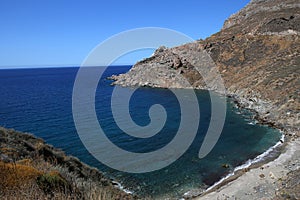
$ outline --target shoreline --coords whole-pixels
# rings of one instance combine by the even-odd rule
[[[249,196],[244,196],[237,193],[241,191],[246,190],[249,185],[256,186],[258,187],[264,185],[263,180],[260,176],[261,174],[257,175],[259,170],[269,169],[269,177],[274,181],[275,178],[281,179],[293,170],[284,170],[284,164],[290,161],[294,158],[298,161],[300,158],[300,154],[293,153],[300,150],[300,139],[295,132],[297,132],[296,127],[295,129],[280,127],[274,122],[263,119],[262,114],[257,110],[246,106],[249,102],[245,99],[241,100],[242,98],[235,94],[225,94],[226,98],[231,98],[233,103],[240,109],[244,109],[248,110],[254,114],[254,119],[257,120],[257,124],[267,125],[272,128],[276,129],[282,133],[281,139],[274,145],[261,154],[252,159],[250,159],[243,164],[234,168],[232,172],[223,177],[218,181],[203,191],[193,194],[193,190],[187,192],[182,196],[184,197],[202,200],[218,199],[243,199],[250,198]],[[258,198],[254,195],[260,196],[258,191],[253,193],[249,192],[252,196],[251,198]],[[256,175],[260,181],[257,181],[254,177],[249,179],[247,178]],[[248,185],[242,189],[240,188],[245,182]],[[275,151],[276,156],[267,157]],[[274,176],[272,170],[277,172],[277,176]],[[274,193],[272,197],[274,198],[276,194]],[[300,160],[298,166],[300,169]],[[282,162],[283,159],[286,162]]]
[[[296,158],[300,158],[300,155],[298,156],[294,154],[290,155],[293,148],[296,146],[295,151],[300,151],[300,138],[297,137],[297,134],[293,133],[294,130],[284,128],[276,125],[276,122],[265,120],[259,110],[252,108],[248,106],[250,102],[245,99],[243,99],[236,94],[226,94],[227,98],[232,98],[235,105],[239,108],[248,110],[254,113],[254,118],[261,124],[274,128],[278,130],[282,133],[282,137],[275,145],[271,147],[263,153],[254,158],[247,161],[243,164],[237,167],[230,173],[198,195],[191,198],[202,200],[203,199],[218,199],[222,198],[226,199],[228,198],[239,199],[243,198],[242,195],[235,196],[235,192],[231,192],[227,191],[230,190],[238,192],[244,190],[240,188],[245,182],[249,183],[255,185],[257,180],[253,179],[247,179],[241,181],[242,177],[247,177],[257,173],[257,169],[266,169],[272,167],[275,172],[282,169],[276,166],[280,164],[279,160],[286,160],[287,162],[292,159],[293,155]],[[278,149],[280,149],[276,156],[267,157],[272,153]],[[281,174],[280,179],[287,175],[291,170],[287,170],[286,174]],[[272,177],[271,179],[275,179],[271,170],[268,175]],[[260,178],[260,174],[256,177]],[[266,160],[262,159],[266,157]],[[228,196],[229,193],[232,196]],[[256,198],[252,196],[251,198]]]
[[[282,133],[282,137],[275,145],[271,147],[261,154],[257,156],[253,159],[250,159],[243,164],[234,168],[233,172],[229,173],[229,174],[222,178],[211,186],[204,190],[200,188],[191,190],[183,194],[182,197],[184,199],[188,199],[192,198],[201,200],[202,198],[206,199],[206,196],[209,196],[207,199],[218,199],[223,197],[218,195],[223,188],[227,188],[234,183],[239,182],[235,189],[239,188],[241,184],[248,181],[246,179],[244,182],[237,181],[242,177],[248,174],[251,174],[251,171],[261,168],[269,168],[269,164],[270,165],[282,156],[285,156],[286,151],[289,149],[292,142],[297,139],[300,140],[297,136],[298,131],[296,127],[285,126],[285,124],[278,124],[271,118],[266,117],[266,110],[270,110],[270,107],[272,108],[276,107],[270,101],[268,107],[266,107],[266,101],[263,100],[255,95],[251,95],[248,99],[237,91],[236,92],[228,91],[228,88],[226,94],[221,94],[217,92],[219,91],[209,90],[211,91],[224,96],[229,99],[231,99],[234,105],[238,108],[247,110],[253,113],[253,119],[257,121],[256,125],[257,124],[267,125],[268,127],[276,129]],[[177,88],[180,89],[207,90],[207,88],[201,88]],[[282,148],[275,156],[267,157],[279,148]],[[291,170],[288,170],[285,174],[280,176],[281,179],[288,174]],[[116,84],[122,87],[128,87],[128,85]],[[157,86],[153,86],[149,88],[164,88]],[[250,100],[256,97],[256,101],[255,103]],[[216,196],[211,197],[210,194],[214,194]],[[255,181],[251,183],[255,186]],[[238,200],[243,197],[238,196]],[[248,197],[244,197],[245,199],[250,198]],[[300,152],[300,145],[298,148]],[[163,89],[169,89],[168,87]],[[259,195],[259,192],[255,193]],[[256,177],[260,178],[259,175]],[[225,200],[224,195],[222,194]],[[272,195],[275,197],[275,194]],[[276,169],[273,171],[277,171]],[[299,165],[300,167],[300,160]]]
[[[263,120],[258,111],[252,108],[245,106],[245,102],[248,103],[246,100],[240,101],[241,98],[237,98],[236,99],[237,95],[229,94],[221,95],[231,100],[234,105],[239,109],[247,110],[253,114],[253,119],[256,120],[255,125],[259,124],[268,126],[269,128],[273,128],[279,131],[282,135],[278,142],[269,148],[264,152],[258,155],[254,159],[249,159],[241,165],[235,167],[232,172],[226,175],[216,182],[211,186],[204,190],[200,188],[188,191],[182,195],[182,199],[191,199],[189,198],[197,199],[201,199],[212,193],[217,191],[231,183],[236,181],[240,177],[249,172],[253,169],[257,169],[266,165],[273,162],[281,156],[285,154],[287,150],[286,149],[291,141],[289,130],[287,130],[280,128],[274,123],[269,121]],[[202,88],[177,88],[180,89],[207,90]],[[155,89],[168,89],[170,88],[153,87],[149,87]],[[126,86],[118,85],[122,87],[128,87]],[[275,152],[275,155],[271,155],[271,154]],[[211,91],[214,92],[219,93],[216,91]]]
[[[264,119],[263,114],[258,110],[248,106],[252,103],[245,98],[238,96],[240,95],[230,93],[230,94],[227,93],[222,95],[226,97],[226,98],[231,99],[234,105],[239,109],[244,109],[250,111],[253,115],[253,119],[257,121],[255,124],[259,124],[268,126],[268,127],[276,129],[282,134],[281,137],[277,143],[269,148],[264,152],[258,155],[252,159],[248,159],[245,163],[234,168],[232,172],[223,177],[218,181],[211,186],[204,190],[200,188],[198,189],[191,190],[183,194],[182,197],[184,199],[191,199],[189,198],[199,199],[206,198],[206,196],[210,196],[210,194],[219,193],[219,191],[231,184],[236,182],[239,178],[244,176],[246,174],[251,173],[251,170],[262,168],[269,168],[268,165],[274,162],[279,158],[285,155],[288,149],[291,144],[292,140],[299,139],[300,141],[300,138],[297,138],[297,134],[293,134],[294,129],[279,127],[276,123],[269,120]],[[177,88],[181,89],[206,90],[208,89],[202,88]],[[262,110],[265,110],[264,105],[259,105],[256,107],[262,107]],[[129,86],[118,85],[125,88]],[[160,87],[149,87],[152,88],[162,88]],[[270,155],[275,152],[277,155]],[[207,198],[210,199],[217,199],[217,197],[214,198]],[[220,94],[216,91],[212,91],[218,94]],[[162,89],[168,89],[167,87]],[[300,145],[299,148],[300,151]]]
[[[122,191],[126,193],[126,194],[133,195],[134,193],[134,192],[130,190],[125,188],[122,184],[122,183],[119,182],[113,179],[111,179],[112,184],[117,188]]]
[[[222,187],[234,181],[247,172],[252,169],[258,168],[266,164],[275,160],[283,153],[280,149],[285,147],[287,144],[286,140],[285,142],[284,140],[285,136],[282,132],[282,136],[280,140],[274,145],[261,154],[252,159],[249,159],[243,164],[235,167],[232,172],[223,177],[218,181],[216,182],[211,186],[210,186],[200,194],[191,198],[194,198],[201,197],[216,191]],[[184,196],[188,196],[189,191],[184,194]],[[277,151],[276,155],[271,155],[272,153]],[[283,140],[284,142],[280,142]]]
[[[200,200],[205,199],[217,199],[228,198],[236,199],[252,198],[254,199],[263,197],[256,189],[269,186],[268,190],[265,192],[270,192],[269,196],[274,198],[278,190],[279,184],[275,182],[279,181],[291,171],[296,170],[299,168],[300,138],[298,138],[294,141],[287,141],[282,145],[283,149],[278,157],[277,156],[274,160],[259,164],[249,167],[249,170],[245,171],[241,171],[241,173],[233,176],[231,180],[229,176],[229,180],[225,179],[221,183],[217,184],[194,199]],[[289,168],[294,165],[294,169]],[[290,163],[294,161],[296,163]]]
[[[244,109],[250,111],[253,115],[253,119],[257,120],[257,124],[267,125],[268,127],[276,129],[282,134],[280,140],[274,145],[269,148],[264,152],[258,155],[254,159],[249,159],[241,165],[235,167],[232,172],[226,175],[203,191],[200,187],[199,191],[195,190],[188,191],[183,195],[183,199],[188,198],[192,198],[199,199],[219,190],[223,187],[225,187],[232,182],[234,182],[240,177],[249,172],[253,169],[256,169],[273,162],[274,161],[286,152],[287,147],[291,141],[291,138],[287,138],[291,135],[290,131],[279,127],[274,123],[270,121],[264,120],[260,114],[259,110],[254,109],[244,105],[250,104],[246,99],[240,100],[243,99],[236,94],[231,94],[225,93],[227,94],[221,94],[232,100],[233,104],[239,109]],[[194,88],[194,90],[208,90],[204,88],[198,89],[200,88]],[[270,156],[274,152],[277,154]],[[218,93],[217,91],[211,91]]]

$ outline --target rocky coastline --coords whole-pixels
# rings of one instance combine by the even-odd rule
[[[246,7],[226,20],[221,31],[203,40],[200,40],[180,46],[171,48],[161,47],[156,50],[154,55],[135,64],[128,73],[110,77],[116,85],[127,87],[181,88],[214,90],[218,92],[218,88],[207,84],[207,80],[213,83],[216,77],[213,75],[203,78],[196,68],[205,66],[197,56],[201,52],[207,53],[215,64],[208,66],[215,66],[224,81],[227,96],[234,99],[235,103],[240,107],[249,109],[256,113],[256,118],[258,122],[280,129],[286,137],[285,145],[280,156],[272,162],[262,165],[262,168],[276,171],[276,178],[265,179],[260,177],[251,177],[247,183],[242,181],[232,181],[234,186],[236,182],[250,188],[251,197],[255,199],[259,198],[284,199],[287,195],[292,198],[299,198],[299,186],[286,186],[291,181],[300,180],[300,153],[299,139],[300,133],[300,39],[300,3],[295,0],[288,0],[283,2],[278,0],[252,0]],[[242,194],[235,188],[230,188],[229,184],[216,191],[211,198],[226,199],[243,199],[248,197]],[[270,193],[264,194],[254,189],[266,187],[267,182],[275,187],[268,187]],[[241,180],[258,172],[256,168],[236,179]],[[225,192],[230,193],[228,188],[233,189],[230,197],[222,192],[222,188]],[[249,190],[244,186],[245,191]]]
[[[246,7],[226,20],[221,31],[204,40],[200,40],[177,47],[170,48],[162,47],[156,50],[153,56],[136,63],[128,73],[110,77],[116,85],[127,87],[180,88],[212,90],[218,92],[219,88],[213,84],[207,86],[206,81],[214,83],[215,75],[203,78],[197,71],[197,67],[205,67],[206,62],[197,57],[201,51],[208,54],[219,72],[224,82],[226,96],[233,99],[237,106],[255,112],[258,123],[262,123],[280,129],[285,136],[285,141],[280,148],[281,154],[274,157],[274,160],[254,165],[240,170],[233,176],[208,191],[192,192],[184,198],[213,199],[300,199],[300,81],[300,3],[296,0],[252,0]],[[0,127],[0,199],[136,199],[140,198],[121,189],[119,184],[103,176],[100,171],[85,164],[74,157],[68,156],[62,151],[47,144],[42,140],[31,135]]]
[[[154,55],[135,64],[128,73],[110,77],[116,81],[112,84],[129,87],[187,88],[217,90],[217,88],[213,88],[213,84],[206,85],[203,78],[195,68],[204,67],[207,60],[199,59],[199,52],[204,52],[210,56],[223,80],[227,95],[235,98],[241,106],[254,110],[260,115],[260,119],[266,122],[272,123],[281,129],[288,130],[294,134],[299,131],[300,119],[299,111],[300,105],[299,97],[300,51],[300,2],[293,0],[282,1],[276,0],[269,0],[265,1],[253,0],[242,10],[225,21],[223,29],[219,32],[204,40],[200,40],[180,46],[171,48],[161,47],[156,50]],[[213,83],[215,76],[207,74],[211,77],[204,77],[209,81]]]

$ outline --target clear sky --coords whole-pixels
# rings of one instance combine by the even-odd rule
[[[183,33],[195,39],[205,38],[220,30],[225,19],[245,6],[250,0],[236,0],[232,1],[216,0],[183,0],[179,1],[171,0],[105,0],[4,0],[0,0],[0,68],[15,66],[66,66],[79,65],[94,47],[109,37],[120,32],[135,28],[148,27],[160,27],[172,29]],[[136,62],[144,53],[123,60],[124,64],[128,64]]]

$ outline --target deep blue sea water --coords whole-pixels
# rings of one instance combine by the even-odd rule
[[[13,128],[20,131],[29,132],[44,139],[53,146],[63,149],[66,153],[77,157],[86,163],[103,171],[106,175],[115,179],[123,184],[127,188],[138,194],[155,197],[169,196],[178,197],[191,189],[210,186],[238,166],[264,152],[277,143],[281,136],[280,132],[264,125],[254,124],[253,116],[249,111],[237,109],[230,99],[227,100],[227,113],[225,125],[219,141],[213,150],[203,159],[198,159],[198,153],[210,121],[210,100],[208,92],[203,90],[196,91],[199,103],[201,118],[197,135],[193,143],[185,154],[169,166],[160,170],[143,174],[134,174],[119,172],[105,166],[98,161],[85,149],[78,136],[75,127],[72,114],[72,90],[78,68],[26,69],[0,70],[0,127]],[[118,127],[113,119],[109,103],[112,90],[113,90],[112,81],[105,78],[111,75],[123,73],[129,70],[131,66],[113,66],[108,68],[100,81],[96,96],[96,110],[100,124],[104,129],[109,139],[123,149],[134,152],[148,152],[161,148],[173,139],[180,122],[180,111],[179,104],[173,93],[166,89],[139,88],[134,94],[130,102],[130,110],[134,121],[140,125],[147,125],[149,121],[148,111],[150,106],[158,103],[164,106],[168,114],[167,122],[164,128],[156,135],[148,139],[139,139],[126,135]],[[229,164],[229,168],[222,167],[223,164]]]

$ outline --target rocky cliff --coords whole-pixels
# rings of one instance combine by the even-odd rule
[[[142,86],[172,88],[185,88],[190,87],[208,89],[216,89],[206,85],[201,75],[197,72],[196,68],[204,65],[195,52],[205,52],[209,54],[223,79],[227,94],[235,97],[242,106],[255,110],[260,116],[261,121],[267,122],[287,131],[289,135],[299,135],[300,115],[300,42],[299,38],[300,30],[300,2],[296,0],[252,0],[246,7],[226,20],[221,31],[204,40],[199,40],[182,46],[171,48],[162,47],[156,50],[153,56],[136,63],[128,73],[112,77],[117,85],[126,86]],[[214,80],[215,76],[210,76],[208,80]]]

